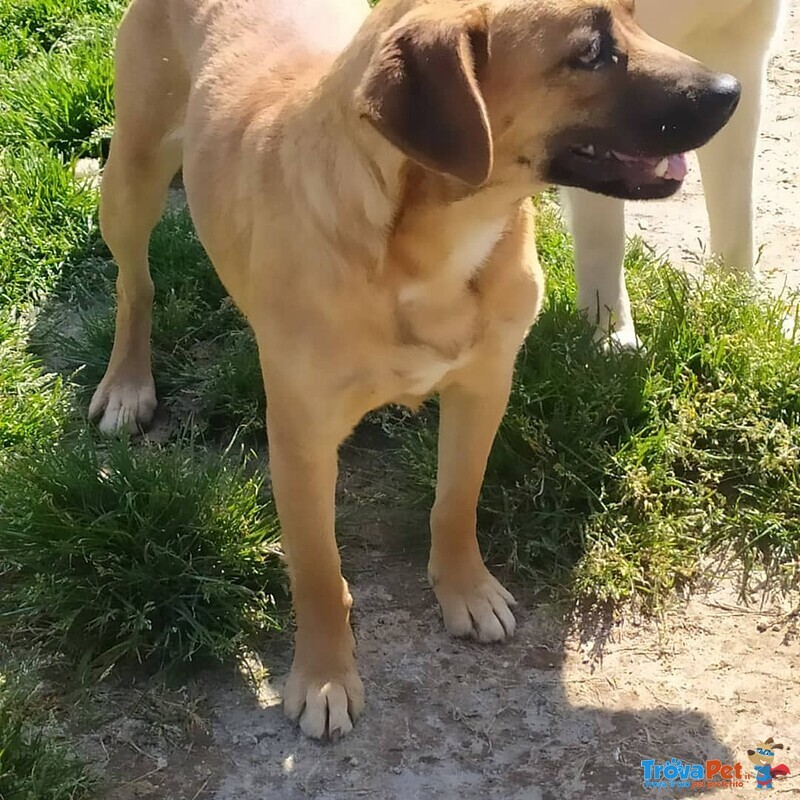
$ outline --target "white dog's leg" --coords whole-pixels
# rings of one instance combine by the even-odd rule
[[[623,268],[625,248],[625,227],[624,202],[576,189],[562,191],[570,227],[574,238],[576,279],[578,288],[578,306],[597,327],[598,338],[604,339],[612,346],[634,350],[639,344],[631,311]]]
[[[709,219],[711,252],[722,261],[727,268],[751,274],[755,273],[754,224],[754,163],[760,124],[764,77],[764,57],[751,53],[748,58],[738,58],[737,48],[734,44],[724,64],[718,63],[713,65],[735,75],[742,83],[742,100],[730,123],[704,148],[698,152]]]
[[[766,73],[770,43],[780,22],[781,0],[760,0],[752,3],[740,18],[718,35],[699,38],[691,50],[692,54],[713,68],[735,75],[743,85],[739,107],[728,125],[704,148],[698,152],[709,218],[711,251],[729,268],[754,275],[756,271],[754,240],[754,167],[766,80]]]

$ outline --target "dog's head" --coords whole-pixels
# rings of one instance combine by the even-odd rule
[[[775,756],[775,750],[783,749],[784,745],[780,743],[775,743],[773,738],[771,737],[764,742],[757,744],[756,749],[747,751],[748,756],[752,764],[756,766],[767,766],[773,763]]]
[[[469,0],[383,0],[382,5],[403,5],[407,10],[389,26],[376,46],[357,93],[358,112],[406,156],[430,170],[450,176],[472,186],[504,184],[533,188],[544,183],[572,186],[627,199],[649,199],[669,196],[681,186],[686,170],[683,153],[703,145],[726,124],[738,104],[740,86],[733,77],[717,73],[648,36],[634,21],[634,0],[495,0],[477,5]]]

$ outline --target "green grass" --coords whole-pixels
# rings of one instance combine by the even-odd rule
[[[61,439],[57,444],[10,458],[0,476],[0,560],[11,589],[0,603],[5,621],[77,654],[85,664],[109,665],[121,661],[170,666],[203,657],[224,658],[236,654],[242,644],[261,631],[278,627],[275,595],[284,596],[282,570],[276,554],[277,522],[257,472],[250,476],[246,463],[186,446],[132,448],[125,440],[98,445],[89,434],[80,433]]]
[[[118,17],[125,5],[124,0],[0,0],[0,64],[9,69],[24,59],[68,44],[89,30],[107,26],[110,21]]]
[[[618,600],[636,595],[660,602],[676,587],[698,576],[705,559],[729,557],[749,570],[758,563],[774,571],[792,567],[800,555],[800,348],[787,340],[781,330],[788,304],[760,296],[741,282],[710,271],[697,285],[667,266],[656,264],[640,245],[629,253],[627,266],[638,327],[647,349],[644,354],[603,355],[594,344],[590,330],[575,312],[570,242],[547,206],[540,217],[539,245],[549,284],[546,306],[520,357],[513,395],[489,463],[481,501],[480,526],[491,559],[505,562],[535,583],[565,582],[577,595]],[[429,498],[435,479],[434,430],[429,428],[406,435],[406,452],[411,474]]]
[[[33,301],[41,302],[70,271],[79,268],[97,235],[96,218],[97,193],[85,185],[74,182],[69,163],[43,145],[34,143],[22,148],[0,149],[0,182],[4,190],[0,193],[0,310],[23,306]]]
[[[105,56],[110,46],[110,36],[106,34],[70,43],[64,49],[35,55],[18,66],[0,86],[0,141],[8,145],[24,145],[32,141],[44,142],[66,156],[91,152],[95,131],[99,131],[111,121],[111,97],[112,67]]]
[[[0,465],[3,460],[3,452],[16,448],[48,443],[61,434],[68,414],[68,403],[63,380],[59,377],[43,371],[39,362],[26,350],[19,324],[0,316]]]
[[[48,709],[37,671],[30,663],[15,661],[0,650],[0,797],[4,800],[77,800],[88,795],[95,781],[69,747]]]
[[[67,156],[98,152],[98,137],[112,119],[112,91],[113,63],[110,57],[115,26],[125,4],[119,0],[0,0],[0,68],[4,77],[0,84],[0,147],[24,147],[33,142],[47,143],[53,149]]]
[[[0,445],[0,637],[28,649],[35,643],[86,678],[117,663],[169,668],[191,662],[232,657],[255,636],[282,625],[279,603],[286,593],[285,576],[276,551],[277,519],[263,482],[264,466],[236,449],[201,443],[200,431],[216,432],[227,443],[236,428],[263,427],[263,395],[253,341],[211,270],[185,213],[169,216],[153,238],[153,272],[160,299],[155,315],[154,350],[160,391],[179,421],[167,445],[103,440],[85,426],[87,394],[104,370],[113,334],[113,265],[97,231],[97,189],[73,179],[74,160],[101,154],[112,120],[112,34],[124,0],[0,0]],[[0,659],[0,798],[7,800],[74,800],[89,793],[91,782],[84,767],[69,752],[42,698],[29,657]]]

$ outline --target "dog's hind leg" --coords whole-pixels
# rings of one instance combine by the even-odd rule
[[[189,84],[172,43],[165,14],[154,0],[135,0],[122,22],[117,40],[116,101],[117,117],[109,155],[101,183],[100,230],[118,266],[116,332],[108,368],[92,399],[89,412],[104,432],[134,431],[150,422],[156,406],[155,388],[150,365],[150,340],[153,288],[148,265],[148,246],[151,232],[163,212],[169,184],[181,164],[180,128]]]
[[[489,571],[482,560],[476,535],[476,508],[490,450],[505,409],[510,391],[513,360],[474,372],[475,381],[448,386],[440,394],[439,456],[436,497],[431,516],[431,548],[428,568],[429,578],[440,605],[446,629],[454,636],[471,637],[483,642],[501,641],[511,636],[515,629],[515,620],[510,607],[515,604],[514,598]]]

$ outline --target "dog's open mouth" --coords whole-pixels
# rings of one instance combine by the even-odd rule
[[[595,192],[625,199],[660,199],[672,195],[681,187],[688,170],[685,154],[671,154],[660,156],[633,155],[612,149],[605,149],[591,145],[568,147],[553,159],[550,166],[551,176],[556,184],[574,186]]]

